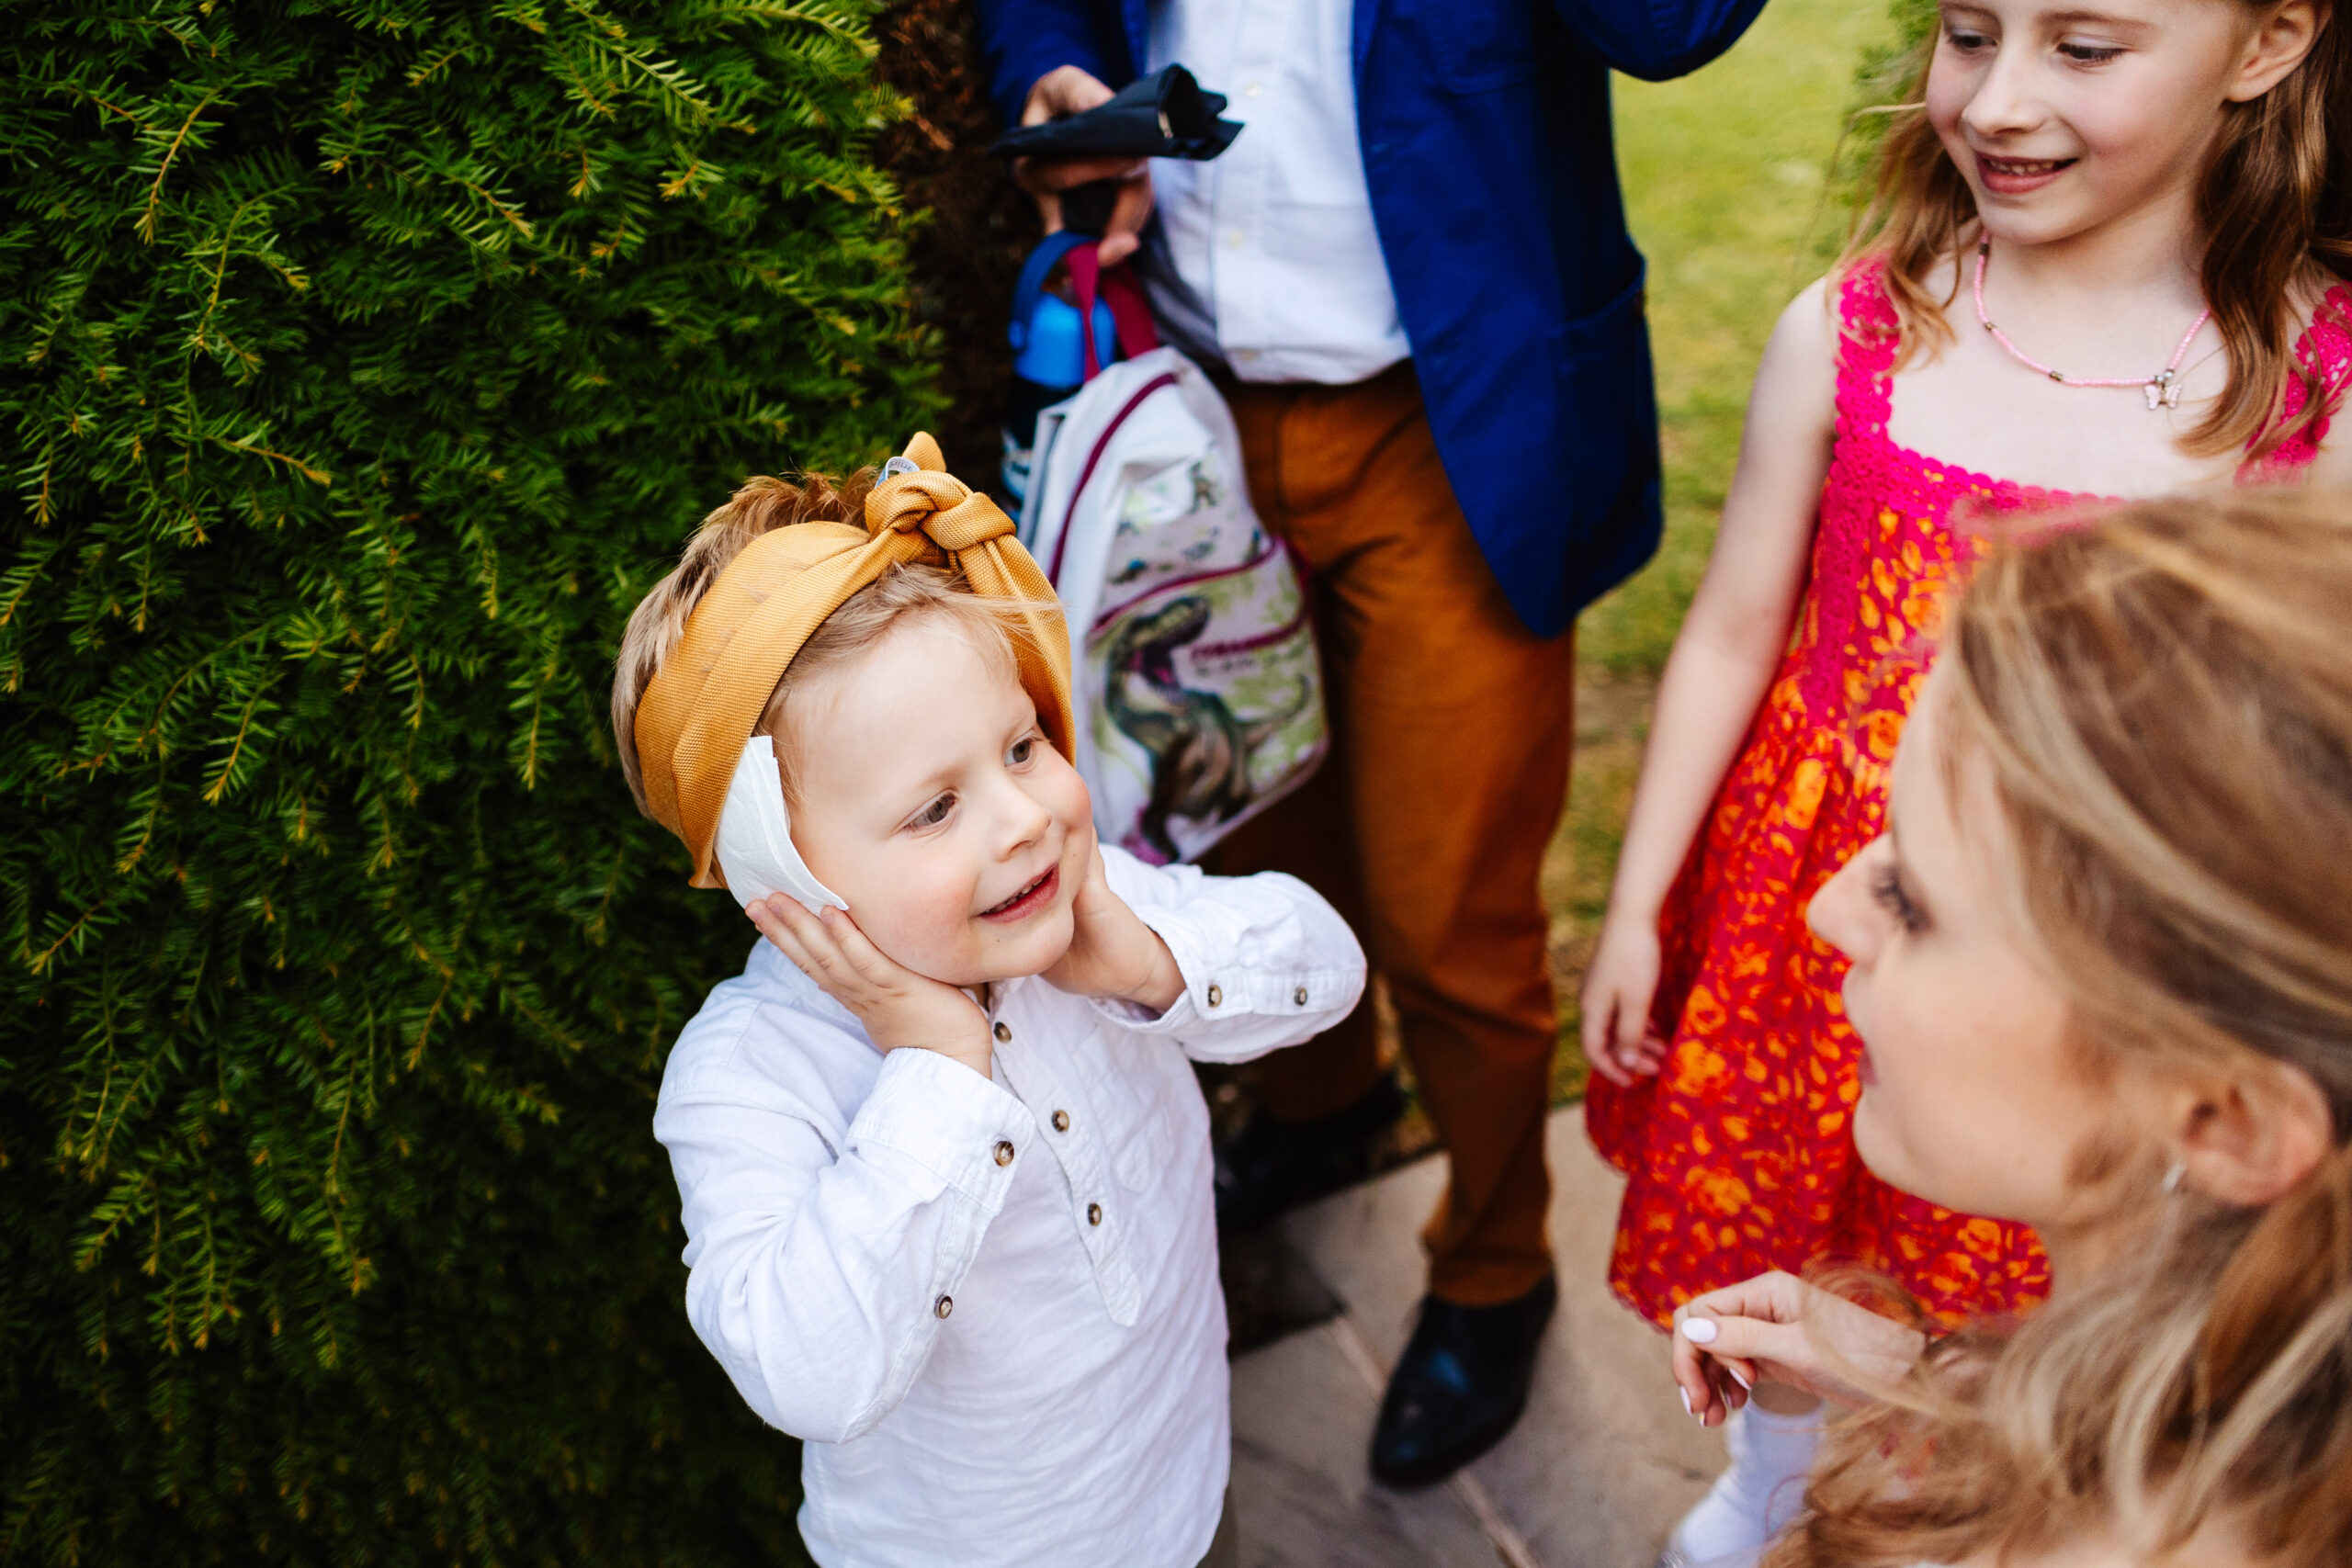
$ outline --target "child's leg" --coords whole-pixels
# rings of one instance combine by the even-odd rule
[[[1669,1540],[1668,1561],[1701,1565],[1757,1552],[1801,1511],[1805,1483],[1819,1440],[1823,1416],[1819,1398],[1780,1383],[1759,1382],[1747,1409],[1736,1414],[1724,1428],[1733,1461],[1700,1503],[1680,1521]]]

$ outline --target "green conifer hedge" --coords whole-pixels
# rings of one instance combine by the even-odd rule
[[[868,0],[17,0],[0,14],[0,425],[15,498],[0,517],[0,1561],[50,1563],[705,1563],[795,1561],[796,1453],[752,1418],[684,1323],[673,1185],[649,1123],[662,1058],[681,1022],[751,939],[728,900],[684,889],[682,853],[628,807],[604,723],[608,662],[625,614],[699,513],[743,473],[876,456],[922,412],[931,347],[908,311],[899,214],[867,140],[899,107],[872,78]]]

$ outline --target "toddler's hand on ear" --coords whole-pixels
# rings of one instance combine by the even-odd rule
[[[1124,999],[1159,1013],[1166,1010],[1184,990],[1183,976],[1166,944],[1109,886],[1098,840],[1090,842],[1087,868],[1073,902],[1074,930],[1071,945],[1062,959],[1045,972],[1044,978],[1059,989],[1075,995]]]
[[[845,911],[829,908],[816,917],[792,897],[779,893],[748,906],[746,911],[764,936],[827,994],[856,1016],[876,1046],[886,1053],[905,1047],[931,1050],[963,1063],[986,1077],[990,1075],[992,1049],[986,1016],[971,998],[953,986],[908,971],[876,948]]]

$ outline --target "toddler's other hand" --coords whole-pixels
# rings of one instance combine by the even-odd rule
[[[1786,1273],[1776,1270],[1696,1298],[1674,1314],[1672,1372],[1686,1404],[1704,1425],[1714,1426],[1747,1401],[1747,1392],[1758,1379],[1769,1379],[1845,1404],[1861,1404],[1905,1377],[1927,1348],[1924,1333]]]
[[[1070,994],[1127,1000],[1159,1014],[1174,1002],[1185,988],[1182,975],[1167,945],[1109,886],[1098,840],[1090,845],[1087,869],[1073,902],[1074,930],[1071,944],[1064,957],[1043,974],[1047,982]]]
[[[1621,1088],[1631,1084],[1636,1075],[1656,1075],[1664,1064],[1668,1043],[1652,1026],[1650,1014],[1661,968],[1661,949],[1654,920],[1623,920],[1606,919],[1581,993],[1581,1044],[1589,1065]]]
[[[845,911],[829,908],[817,917],[789,895],[778,894],[747,906],[746,912],[764,936],[827,994],[855,1015],[882,1052],[909,1047],[935,1051],[989,1077],[993,1053],[986,1016],[970,997],[958,988],[905,969],[873,945]]]

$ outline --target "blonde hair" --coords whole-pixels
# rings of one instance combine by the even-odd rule
[[[2290,1565],[2352,1562],[2352,510],[2341,496],[2248,491],[2128,504],[2085,526],[1995,546],[1951,616],[1940,652],[1949,767],[1984,766],[2008,834],[2012,912],[2042,952],[2094,1072],[2232,1069],[2283,1062],[2310,1076],[2332,1107],[2336,1152],[2267,1211],[2235,1210],[2181,1193],[2165,1204],[2146,1246],[2046,1307],[2010,1337],[1978,1330],[1944,1340],[1883,1403],[1832,1436],[1809,1495],[1810,1511],[1767,1559],[1776,1568],[1941,1561],[2048,1547],[2084,1533],[2120,1529],[2137,1545],[2169,1550],[2217,1519],[2244,1533],[2263,1562]],[[2078,1158],[2082,1175],[2148,1201],[2164,1155],[2120,1141]]]
[[[2181,439],[2185,451],[2214,456],[2254,445],[2253,458],[2315,428],[2326,413],[2325,389],[2295,355],[2297,289],[2352,273],[2352,150],[2341,133],[2352,104],[2352,33],[2322,4],[2319,38],[2291,73],[2257,100],[2223,104],[2223,126],[2197,189],[2197,218],[2203,243],[2199,278],[2228,354],[2227,387],[2203,420]],[[1972,190],[1925,115],[1925,89],[1942,29],[1933,24],[1908,67],[1894,117],[1879,146],[1873,196],[1858,218],[1838,269],[1880,258],[1903,336],[1902,364],[1951,342],[1945,310],[1958,299],[1964,231],[1978,219]],[[2289,379],[2303,383],[2304,402],[2292,420],[2278,420]],[[1928,279],[1946,262],[1954,265],[1951,285],[1939,299]],[[2257,14],[2274,10],[2280,0],[2236,0]]]
[[[775,528],[818,521],[864,526],[864,505],[877,471],[866,468],[841,481],[805,473],[798,484],[761,475],[746,481],[725,504],[707,515],[687,542],[678,565],[655,584],[630,615],[616,659],[611,713],[626,779],[641,813],[648,808],[635,735],[635,716],[643,694],[684,637],[689,616],[726,568],[752,540]],[[917,619],[938,618],[967,633],[979,649],[1014,669],[1014,638],[1026,635],[1017,615],[1024,602],[986,598],[971,592],[959,571],[917,563],[895,566],[844,601],[804,643],[780,678],[752,733],[774,736],[786,798],[797,806],[797,747],[788,743],[787,700],[876,646],[892,631]]]

